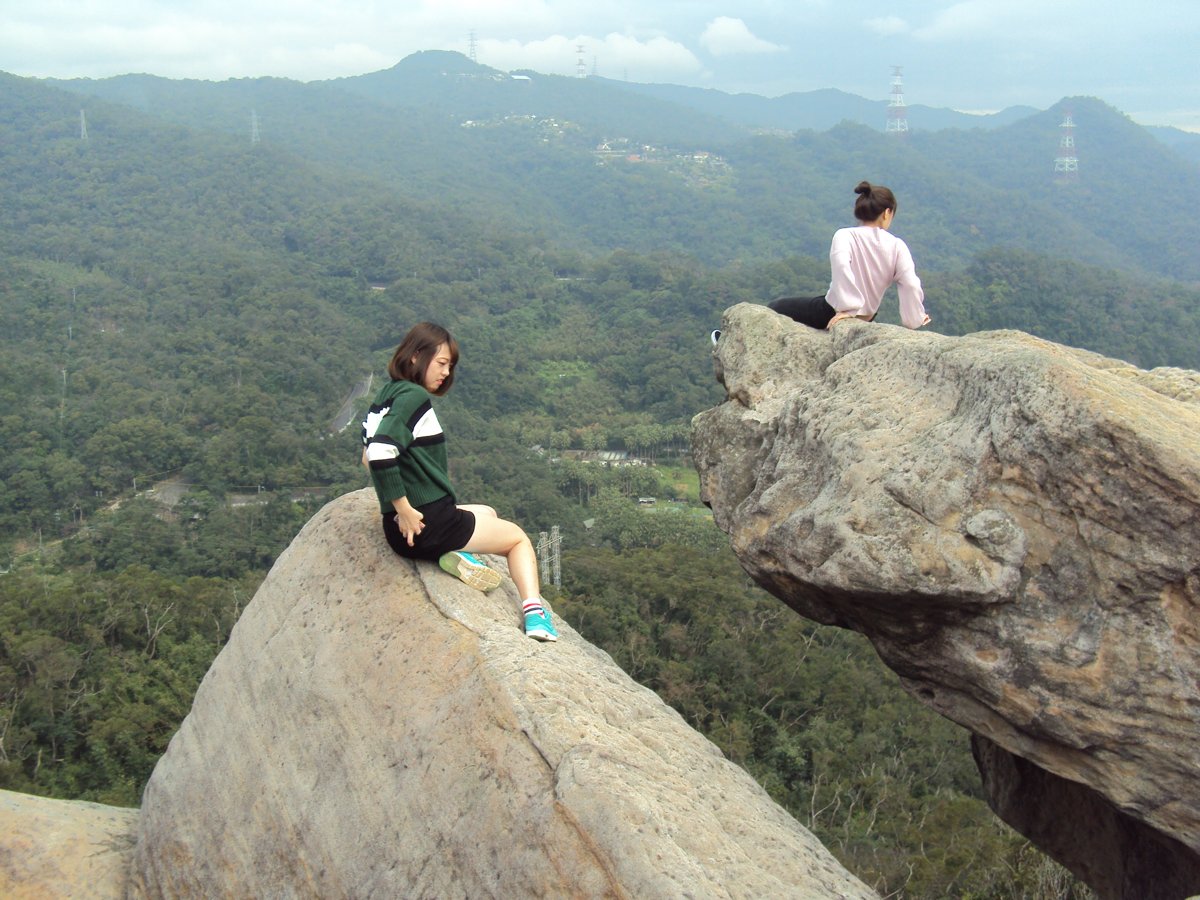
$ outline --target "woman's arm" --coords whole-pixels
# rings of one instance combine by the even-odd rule
[[[363,462],[369,470],[374,488],[382,504],[391,504],[399,527],[411,547],[414,536],[422,529],[422,515],[410,504],[399,463],[399,457],[412,441],[413,436],[406,424],[405,416],[411,412],[411,403],[406,404],[394,397],[373,405],[363,423]]]
[[[864,299],[851,264],[853,254],[849,229],[839,229],[832,238],[830,251],[831,283],[825,299],[836,312],[835,321],[848,317],[857,316],[862,310]]]
[[[408,498],[404,496],[391,501],[395,514],[395,518],[401,534],[409,546],[413,546],[415,537],[422,531],[424,526],[422,513],[411,505]]]
[[[898,240],[896,276],[899,298],[901,320],[905,327],[912,329],[920,328],[931,321],[923,306],[924,294],[921,282],[915,270],[915,265],[908,247],[902,240]]]

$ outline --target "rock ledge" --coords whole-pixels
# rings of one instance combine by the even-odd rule
[[[740,304],[727,311],[714,361],[729,400],[694,419],[693,447],[705,497],[748,574],[802,615],[862,632],[917,697],[974,733],[976,753],[991,803],[1000,814],[1107,897],[1176,898],[1200,892],[1200,384],[1200,373],[1174,369],[1144,370],[1010,331],[956,338],[851,320],[828,333],[802,327],[761,307]]]

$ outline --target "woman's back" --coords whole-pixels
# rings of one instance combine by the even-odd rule
[[[893,282],[899,285],[901,319],[908,328],[917,328],[924,322],[923,292],[908,246],[885,228],[865,224],[841,229],[835,232],[831,245],[830,256],[832,279],[826,298],[836,311],[853,311],[854,315],[870,318],[876,314],[885,291]]]

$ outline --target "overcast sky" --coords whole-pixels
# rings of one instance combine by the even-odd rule
[[[382,70],[417,50],[472,50],[480,63],[507,71],[523,68],[574,76],[582,58],[586,72],[630,81],[684,84],[769,96],[832,87],[880,101],[889,97],[893,64],[902,66],[905,102],[975,111],[993,110],[1016,104],[1047,108],[1065,96],[1095,95],[1146,125],[1167,124],[1200,132],[1200,3],[1195,0],[958,0],[599,0],[115,0],[0,0],[0,70],[34,77],[102,77],[131,73],[216,80],[267,75],[310,81]]]

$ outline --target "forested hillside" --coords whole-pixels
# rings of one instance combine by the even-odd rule
[[[567,550],[558,608],[751,772],[870,884],[909,896],[1040,897],[1038,882],[1061,877],[982,806],[963,735],[909,699],[861,640],[802,622],[748,583],[703,509],[685,452],[690,417],[718,401],[707,335],[730,304],[825,290],[829,233],[849,219],[853,185],[864,176],[893,186],[901,199],[895,231],[910,243],[922,272],[934,328],[948,334],[1012,327],[1149,366],[1200,367],[1200,278],[1183,223],[1198,180],[1167,151],[1102,103],[1077,103],[1084,180],[1056,186],[1047,173],[1057,140],[1055,111],[978,134],[952,131],[896,143],[859,125],[783,136],[755,135],[657,100],[627,113],[596,85],[561,78],[545,90],[555,117],[505,119],[497,95],[476,97],[472,78],[451,85],[471,113],[417,90],[421,105],[395,85],[419,60],[373,79],[378,91],[267,79],[208,84],[138,76],[66,85],[0,75],[0,446],[0,787],[132,805],[213,656],[275,556],[324,499],[363,485],[354,426],[338,431],[338,408],[383,366],[406,327],[425,317],[447,324],[464,350],[455,390],[439,404],[462,497],[492,504],[534,533],[560,525]],[[603,468],[588,457],[603,449],[643,464]],[[639,152],[596,155],[596,142],[621,138]],[[649,140],[680,141],[678,153],[645,150]]]
[[[187,126],[219,129],[248,141],[252,114],[259,117],[263,142],[292,155],[384,181],[398,191],[494,221],[510,221],[554,237],[555,244],[588,248],[680,251],[709,264],[826,253],[829,233],[849,220],[849,191],[862,175],[890,185],[901,199],[898,227],[925,268],[956,269],[982,250],[1001,245],[1095,265],[1200,282],[1200,267],[1187,234],[1187,213],[1200,199],[1200,170],[1114,109],[1091,97],[1065,100],[1057,107],[993,129],[918,131],[901,141],[865,126],[845,124],[826,132],[747,136],[745,127],[605,81],[533,74],[519,82],[454,53],[417,54],[383,73],[305,85],[278,79],[243,79],[220,83],[178,82],[144,76],[56,83],[85,96],[117,101]],[[1073,110],[1082,175],[1077,184],[1059,185],[1052,176],[1064,108]],[[595,154],[601,141],[622,150],[612,157]]]

